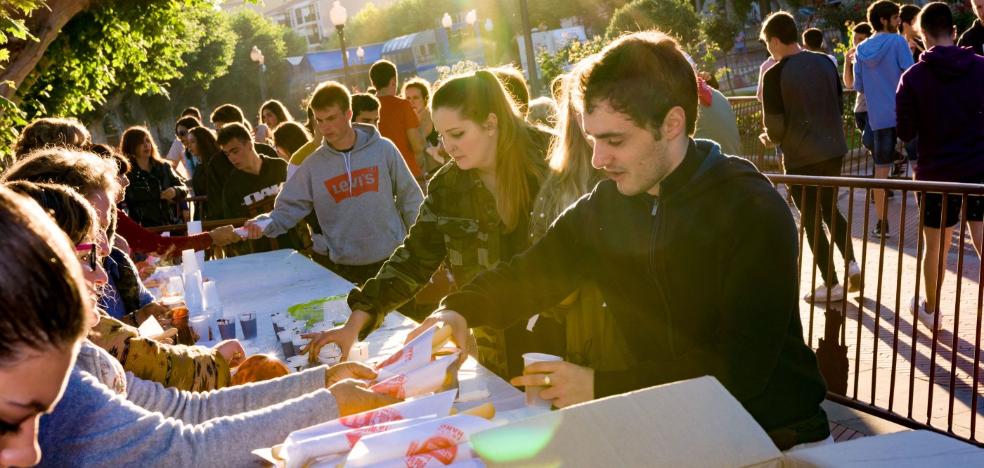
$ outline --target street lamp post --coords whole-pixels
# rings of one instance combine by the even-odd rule
[[[357,68],[361,71],[357,74],[358,78],[359,86],[363,86],[363,78],[364,74],[365,52],[363,48],[359,46],[356,51],[357,60],[359,65],[361,65]]]
[[[449,13],[445,12],[441,19],[441,24],[444,29],[446,33],[446,49],[444,52],[443,63],[448,64],[451,53],[451,30],[453,23],[452,19]]]
[[[349,78],[349,70],[347,49],[345,44],[344,29],[347,18],[347,10],[336,0],[333,5],[329,13],[330,19],[337,31],[340,41],[342,55],[344,79],[346,85],[350,85]]]
[[[265,94],[264,78],[265,70],[265,66],[263,53],[255,44],[250,51],[250,59],[258,64],[260,69],[259,78],[259,83],[261,102],[266,101]]]
[[[519,0],[521,19],[524,37],[525,53],[527,60],[527,65],[529,77],[530,88],[534,95],[539,92],[539,81],[532,37],[527,0]]]
[[[477,19],[477,11],[473,9],[466,13],[465,21],[474,36],[476,41],[480,41],[478,30],[475,26]],[[471,47],[471,49],[474,50],[474,46]]]

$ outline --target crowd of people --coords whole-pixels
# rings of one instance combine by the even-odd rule
[[[416,77],[401,83],[395,65],[382,59],[369,69],[375,93],[356,93],[337,82],[321,82],[305,102],[306,122],[297,122],[282,102],[266,101],[253,125],[234,103],[217,106],[205,127],[199,109],[189,108],[175,121],[175,142],[162,158],[147,127],[127,128],[118,149],[95,141],[75,119],[42,118],[24,127],[16,146],[17,162],[0,174],[0,275],[7,279],[0,301],[0,465],[112,465],[155,460],[164,465],[243,465],[253,449],[277,444],[293,429],[394,402],[359,382],[377,377],[373,369],[356,363],[322,366],[255,384],[233,386],[230,371],[247,357],[241,342],[226,339],[212,347],[174,345],[171,335],[143,337],[135,327],[149,317],[167,318],[168,308],[145,287],[140,259],[221,247],[227,256],[287,248],[300,251],[355,285],[346,299],[353,313],[343,326],[311,336],[311,354],[334,342],[345,356],[395,309],[423,322],[410,338],[437,322],[450,327],[455,343],[515,386],[549,386],[541,395],[559,409],[596,398],[705,375],[719,379],[782,449],[831,441],[823,402],[827,389],[800,323],[797,225],[783,197],[753,165],[737,156],[738,130],[728,100],[698,75],[692,60],[673,37],[655,31],[621,36],[553,82],[551,97],[532,99],[522,74],[511,68],[480,69],[433,84]],[[822,49],[823,33],[799,30],[792,15],[775,12],[761,26],[770,61],[762,66],[763,140],[778,146],[788,174],[837,176],[847,151],[841,109],[844,85],[858,90],[857,121],[883,178],[895,160],[896,138],[911,144],[916,179],[984,183],[984,56],[981,19],[957,42],[950,8],[937,2],[916,11],[882,0],[868,8],[869,23],[856,26],[842,74]],[[837,298],[860,287],[861,277],[844,220],[827,189],[789,187],[825,284],[806,299]],[[944,198],[925,196],[926,298],[912,313],[932,321],[939,249],[959,220],[960,198]],[[228,220],[228,224],[202,234],[168,237],[146,230],[193,220]],[[414,300],[445,269],[455,282],[438,307],[413,307]],[[984,202],[971,197],[966,213],[979,252]],[[824,225],[844,258],[847,287],[838,281]],[[877,235],[889,235],[885,196],[877,196]],[[565,360],[524,366],[523,353],[554,353]],[[975,0],[975,12],[984,15],[984,0]],[[231,224],[244,224],[244,237]]]

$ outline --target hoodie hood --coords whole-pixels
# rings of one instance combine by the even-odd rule
[[[359,123],[352,123],[353,129],[356,133],[356,137],[355,146],[347,153],[355,153],[365,149],[376,142],[381,138],[376,127],[372,125]],[[327,149],[330,154],[335,155],[340,155],[347,154],[336,150],[326,143],[322,146]]]
[[[920,62],[925,62],[936,75],[943,81],[952,81],[966,75],[974,65],[976,54],[972,49],[953,46],[935,46],[921,54]]]
[[[666,193],[666,199],[678,202],[700,195],[709,190],[717,190],[723,183],[732,181],[736,178],[744,178],[765,179],[752,163],[742,158],[724,155],[719,144],[710,140],[697,139],[690,142],[687,158],[696,158],[701,160],[693,175],[677,189],[672,193]]]
[[[892,42],[897,40],[902,37],[897,34],[891,33],[879,33],[862,42],[857,48],[856,56],[858,61],[864,63],[874,66],[881,62],[887,57],[892,56]]]

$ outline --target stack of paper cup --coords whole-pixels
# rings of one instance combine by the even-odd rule
[[[202,225],[202,221],[191,221],[187,223],[187,234],[190,236],[203,233]],[[204,252],[205,251],[201,250],[194,253],[197,259],[199,267],[203,267],[205,261],[204,256]]]
[[[213,281],[204,281],[202,284],[202,296],[204,309],[212,313],[222,310],[222,304],[218,294],[216,283]]]
[[[201,271],[201,265],[198,261],[198,258],[195,254],[194,250],[189,249],[182,251],[182,272],[185,274],[196,271]]]
[[[368,344],[364,342],[355,342],[351,348],[348,355],[348,361],[364,362],[368,360]]]
[[[196,271],[183,274],[185,286],[184,291],[185,302],[188,307],[189,311],[192,315],[199,315],[205,312],[203,301],[201,271]]]

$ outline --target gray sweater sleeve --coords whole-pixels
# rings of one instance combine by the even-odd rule
[[[199,424],[214,418],[233,415],[264,408],[324,388],[326,367],[319,367],[272,380],[247,385],[235,386],[209,392],[191,392],[165,387],[159,383],[138,378],[131,373],[127,372],[127,400],[148,411],[161,413],[163,416],[177,419],[187,424]]]
[[[334,398],[327,389],[321,389],[297,398],[286,400],[279,404],[234,415],[218,417],[201,424],[191,424],[150,411],[124,399],[86,372],[76,368],[72,372],[63,398],[52,413],[42,418],[39,439],[43,452],[41,466],[189,466],[236,467],[254,464],[259,460],[250,453],[254,449],[271,446],[281,442],[293,430],[337,418],[339,414]]]
[[[274,203],[274,209],[268,214],[260,215],[257,219],[269,219],[273,221],[264,229],[263,234],[267,237],[276,237],[285,233],[297,225],[297,223],[310,213],[314,209],[313,195],[310,180],[310,173],[309,168],[302,164],[293,175],[284,184]]]
[[[394,186],[394,192],[396,199],[396,206],[401,216],[406,232],[415,223],[420,207],[423,201],[423,194],[419,185],[398,150],[393,146],[389,154],[387,163]]]

